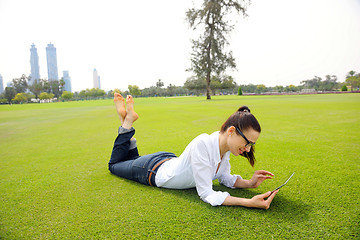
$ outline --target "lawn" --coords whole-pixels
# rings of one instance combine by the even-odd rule
[[[170,151],[179,155],[190,141],[201,133],[211,133],[218,130],[223,122],[241,105],[248,105],[262,126],[262,133],[256,145],[257,162],[253,168],[242,158],[231,157],[232,171],[250,179],[254,170],[265,169],[275,173],[275,179],[266,181],[256,189],[229,189],[214,181],[214,189],[228,192],[234,196],[250,198],[255,195],[271,190],[281,184],[292,172],[296,172],[287,186],[281,189],[268,210],[251,209],[240,207],[213,207],[200,200],[195,189],[183,190],[170,190],[146,186],[111,175],[107,168],[113,143],[120,123],[111,100],[0,106],[0,239],[175,239],[303,239],[357,239],[360,235],[359,173],[360,167],[360,94],[335,94],[329,95],[271,96],[229,96],[215,97],[209,102],[203,97],[159,98],[135,98],[135,108],[141,117],[135,124],[138,147],[141,155],[162,151]]]

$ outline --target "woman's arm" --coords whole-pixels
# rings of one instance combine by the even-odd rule
[[[256,172],[255,170],[253,177],[249,180],[242,179],[238,178],[234,184],[234,187],[237,188],[255,188],[259,186],[264,180],[268,179],[272,179],[272,177],[270,177],[275,175],[273,173],[263,170],[257,170]],[[271,176],[268,176],[269,175]]]
[[[227,206],[241,206],[255,208],[268,209],[273,199],[278,192],[279,190],[274,191],[276,192],[271,193],[270,191],[264,194],[257,195],[250,199],[234,197],[232,196],[228,196],[225,200],[222,205]]]

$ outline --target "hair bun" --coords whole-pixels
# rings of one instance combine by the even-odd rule
[[[239,112],[249,112],[250,114],[250,110],[247,106],[243,106],[239,108],[238,111]]]

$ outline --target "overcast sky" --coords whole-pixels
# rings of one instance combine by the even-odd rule
[[[73,92],[92,87],[92,74],[95,67],[101,79],[101,88],[107,90],[118,88],[125,91],[130,83],[143,88],[152,86],[161,78],[167,87],[169,84],[182,85],[191,74],[185,70],[190,67],[191,38],[195,36],[185,21],[185,11],[202,0],[140,0],[136,1],[110,0],[0,0],[0,73],[3,77],[5,83],[24,74],[30,74],[30,47],[33,42],[38,50],[41,78],[47,78],[46,47],[49,42],[53,43],[57,50],[59,77],[63,75],[62,71],[68,70],[71,78]],[[264,84],[268,86],[298,84],[303,80],[311,79],[316,75],[324,78],[326,74],[338,76],[339,81],[344,81],[345,76],[351,69],[360,73],[360,0],[254,0],[248,8],[248,18],[234,17],[236,25],[230,40],[231,44],[229,48],[233,51],[237,66],[237,71],[231,73],[238,84]]]

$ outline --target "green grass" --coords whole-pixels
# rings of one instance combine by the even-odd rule
[[[359,202],[360,138],[360,94],[341,94],[333,95],[275,96],[232,96],[216,97],[207,102],[204,97],[135,99],[140,118],[135,125],[140,155],[161,151],[171,151],[179,155],[190,141],[200,133],[211,133],[219,129],[222,123],[241,105],[248,105],[262,126],[262,132],[256,146],[257,162],[253,170],[244,158],[231,157],[232,171],[250,179],[255,169],[267,169],[277,176],[272,180],[265,181],[258,189],[242,190],[227,189],[214,180],[214,189],[228,192],[234,196],[250,198],[255,195],[271,190],[283,182],[292,172],[296,172],[291,181],[277,195],[269,210],[250,209],[241,207],[213,207],[200,200],[195,189],[183,190],[172,190],[149,187],[114,176],[109,173],[107,166],[119,122],[111,100],[0,106],[0,204],[0,239],[137,239],[150,237],[154,239],[267,239],[296,238],[354,239],[359,237],[360,206]]]

